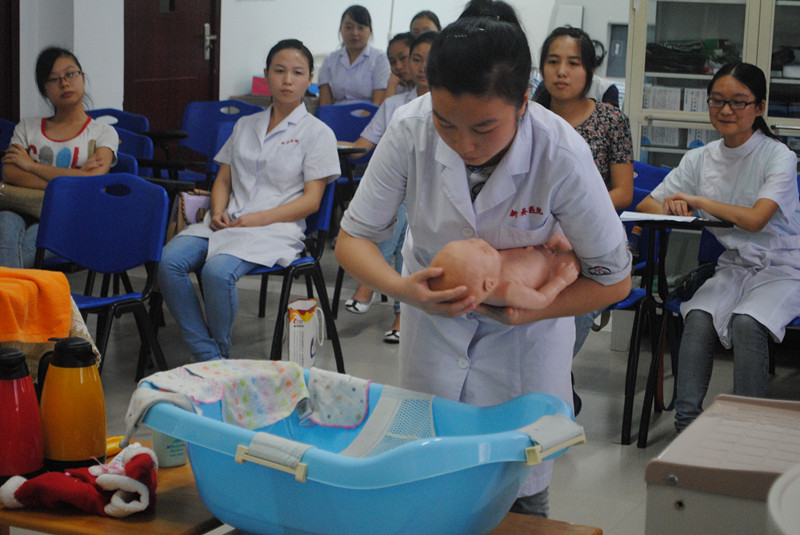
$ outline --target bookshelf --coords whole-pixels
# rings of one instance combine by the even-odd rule
[[[738,59],[758,65],[768,76],[768,99],[765,117],[770,127],[800,155],[800,23],[800,0],[631,0],[629,24],[625,112],[630,118],[635,158],[651,164],[675,167],[685,152],[719,137],[711,125],[705,101],[707,86],[717,68],[728,61]]]

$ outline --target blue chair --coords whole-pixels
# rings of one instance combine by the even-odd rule
[[[365,102],[358,102],[347,104],[320,106],[315,113],[316,117],[332,129],[336,137],[337,141],[352,142],[356,141],[377,112],[378,106]],[[353,165],[365,164],[371,156],[371,152],[351,162],[347,159],[343,160],[342,177],[353,179],[352,175]]]
[[[139,176],[139,169],[137,161],[134,156],[118,151],[117,156],[117,163],[110,170],[111,173],[124,173]]]
[[[149,137],[129,130],[121,127],[115,127],[120,141],[118,149],[118,154],[123,153],[132,156],[137,160],[139,171],[138,176],[148,178],[153,176],[153,168],[156,165],[153,163],[154,151],[154,146],[152,141]],[[157,170],[156,174],[159,174]]]
[[[180,131],[148,132],[155,145],[164,151],[166,161],[158,161],[161,167],[170,170],[169,178],[203,184],[209,188],[219,168],[213,158],[226,140],[227,136],[220,138],[219,133],[221,128],[226,128],[229,136],[235,122],[241,117],[264,111],[263,107],[236,100],[226,100],[222,101],[201,101],[191,102],[185,107]],[[180,149],[187,149],[206,158],[202,161],[185,158],[172,159],[169,152],[169,144],[177,139]]]
[[[161,258],[167,219],[167,196],[163,189],[133,175],[118,173],[90,177],[58,177],[49,182],[44,196],[42,216],[37,237],[35,267],[42,268],[45,251],[51,251],[60,257],[89,270],[83,293],[73,293],[73,298],[82,314],[98,314],[98,325],[95,340],[98,349],[104,357],[113,318],[130,311],[136,319],[142,346],[138,362],[136,376],[137,381],[143,377],[147,360],[148,350],[152,350],[158,367],[163,371],[168,368],[145,306],[155,285],[157,266]],[[143,265],[147,275],[142,290],[137,293],[128,287],[124,295],[93,297],[95,275],[122,273]]]
[[[629,342],[623,405],[623,418],[621,434],[621,444],[626,445],[631,444],[631,431],[633,415],[633,410],[641,346],[645,327],[649,327],[649,334],[651,342],[651,351],[657,351],[658,334],[652,310],[645,311],[647,289],[641,286],[632,289],[626,298],[607,307],[606,311],[634,311],[632,328]],[[644,273],[649,247],[649,233],[645,228],[638,237],[638,255],[639,261],[632,268],[633,273]],[[625,211],[635,211],[637,205],[649,195],[652,189],[635,184],[634,189],[632,203]],[[625,221],[624,225],[630,241],[632,242],[634,223]],[[641,185],[657,185],[650,180]],[[658,241],[654,246],[658,249]],[[644,284],[644,276],[642,282]]]
[[[97,120],[110,124],[115,127],[123,128],[129,131],[139,133],[149,131],[149,121],[145,116],[112,108],[103,108],[87,111],[88,115]]]
[[[270,359],[281,360],[284,325],[284,317],[288,308],[293,280],[301,275],[305,275],[308,295],[313,297],[312,282],[316,289],[320,306],[325,319],[327,335],[333,346],[338,372],[344,373],[344,363],[338,334],[328,297],[320,261],[324,250],[329,229],[334,201],[335,181],[327,185],[321,201],[319,210],[306,218],[306,248],[305,255],[295,260],[288,267],[274,266],[263,266],[255,268],[248,275],[262,275],[259,309],[259,317],[265,316],[268,275],[283,275],[283,281],[279,303],[276,314]]]
[[[654,166],[638,161],[634,161],[634,186],[643,190],[651,191],[664,180],[664,177],[672,170],[667,168]]]
[[[365,102],[357,102],[355,103],[321,106],[317,108],[316,117],[329,126],[334,132],[338,141],[355,141],[360,137],[361,133],[371,120],[378,109],[378,106]]]
[[[5,151],[9,147],[13,132],[16,126],[15,124],[9,121],[0,118],[0,151]],[[0,160],[0,171],[2,171],[2,163]]]

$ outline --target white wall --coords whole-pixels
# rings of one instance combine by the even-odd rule
[[[220,98],[249,93],[252,76],[261,75],[268,49],[281,39],[296,38],[303,41],[315,57],[315,68],[319,69],[323,58],[340,46],[338,31],[342,12],[356,0],[222,0],[220,67]],[[454,21],[463,10],[467,0],[437,0],[434,4],[428,0],[357,0],[369,10],[373,24],[373,36],[372,45],[385,50],[390,36],[408,29],[412,16],[425,8],[435,12],[444,26]],[[509,0],[519,12],[530,41],[532,54],[537,55],[539,47],[547,33],[551,12],[557,0]],[[604,0],[622,2],[628,0]]]
[[[357,1],[369,9],[373,19],[373,45],[385,49],[390,35],[407,30],[412,16],[420,10],[433,8],[444,26],[453,21],[464,8],[465,0],[367,0],[221,0],[220,99],[249,92],[252,76],[262,74],[266,53],[275,42],[291,37],[303,40],[319,61],[339,46],[338,28],[341,14],[347,6]],[[20,3],[20,111],[22,116],[44,116],[51,112],[37,91],[33,74],[37,55],[45,46],[56,45],[73,50],[81,61],[89,81],[87,89],[95,107],[122,107],[124,82],[124,0],[26,0]],[[630,0],[508,0],[517,9],[527,33],[535,63],[542,42],[554,25],[558,5],[580,5],[584,7],[584,29],[595,39],[607,42],[610,23],[626,23]]]
[[[608,50],[609,45],[610,31],[610,24],[628,24],[630,4],[629,0],[560,0],[556,2],[559,6],[578,5],[583,7],[583,25],[582,29],[588,33],[592,39],[601,41]],[[549,29],[551,30],[559,25],[559,21],[555,20],[557,10],[554,10],[550,22]],[[596,73],[605,75],[606,63],[605,60]],[[539,51],[537,47],[536,58],[538,58]]]
[[[111,107],[122,108],[124,69],[124,45],[123,30],[124,0],[26,0],[20,3],[20,117],[49,115],[53,111],[39,93],[35,81],[35,62],[40,51],[49,46],[57,46],[72,50],[79,59],[87,77],[87,91],[95,107]]]
[[[87,75],[87,91],[95,108],[122,108],[124,87],[124,0],[74,0],[74,30],[73,49]]]
[[[47,116],[52,112],[39,93],[35,81],[35,65],[38,54],[43,48],[53,45],[72,49],[73,35],[73,13],[72,2],[53,0],[27,0],[20,3],[20,101],[20,109],[21,117],[34,116]]]

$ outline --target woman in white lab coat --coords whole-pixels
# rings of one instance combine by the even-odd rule
[[[696,214],[706,218],[730,221],[735,227],[710,229],[726,249],[719,259],[715,273],[681,309],[685,326],[680,348],[677,374],[676,429],[680,432],[701,413],[712,370],[714,345],[718,337],[725,348],[734,347],[734,394],[763,398],[766,392],[769,353],[768,348],[769,336],[778,341],[784,337],[786,324],[800,313],[800,202],[798,198],[796,155],[772,134],[762,116],[765,109],[766,78],[757,66],[739,62],[726,65],[718,71],[708,86],[709,113],[712,124],[722,135],[722,139],[687,153],[677,168],[636,208],[640,211],[681,215]]]
[[[571,401],[570,369],[574,329],[573,316],[619,300],[628,293],[630,264],[624,233],[585,141],[566,123],[537,104],[528,104],[528,79],[531,63],[527,39],[518,25],[493,18],[463,18],[448,27],[435,39],[428,58],[430,93],[398,109],[378,145],[363,180],[343,218],[335,255],[341,264],[361,282],[402,302],[401,382],[404,387],[475,405],[494,405],[531,391],[547,392]],[[463,286],[443,291],[430,291],[427,280],[440,274],[442,269],[427,267],[437,252],[448,242],[475,236],[486,240],[498,249],[546,243],[560,230],[566,234],[582,264],[582,276],[544,310],[502,309],[478,306]],[[391,234],[397,209],[406,200],[409,230],[403,249],[403,274],[398,274],[383,259],[376,245]],[[531,514],[547,515],[547,492],[552,466],[547,463],[535,469],[514,509]]]
[[[188,227],[165,246],[159,268],[159,284],[165,300],[196,360],[227,358],[230,354],[232,326],[238,309],[237,280],[258,265],[288,265],[302,249],[305,217],[317,211],[326,185],[340,170],[335,137],[331,129],[306,111],[302,98],[311,82],[313,73],[313,56],[299,40],[284,40],[275,45],[268,55],[265,74],[273,95],[273,105],[266,111],[239,119],[230,137],[215,158],[221,165],[211,192],[211,206],[203,221]],[[205,315],[189,276],[201,269]]]

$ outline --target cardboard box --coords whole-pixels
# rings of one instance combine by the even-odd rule
[[[265,78],[260,76],[252,76],[251,93],[253,95],[262,95],[271,96],[268,84]]]
[[[767,497],[770,487],[777,478],[800,462],[800,402],[758,399],[727,395],[721,395],[655,459],[649,462],[646,469],[647,497],[646,534],[651,535],[685,533],[701,533],[706,535],[740,533],[766,533]]]
[[[289,348],[289,360],[296,363],[305,368],[311,368],[314,364],[314,359],[318,348],[322,343],[323,332],[320,328],[325,325],[316,299],[297,299],[289,303],[288,310]]]

